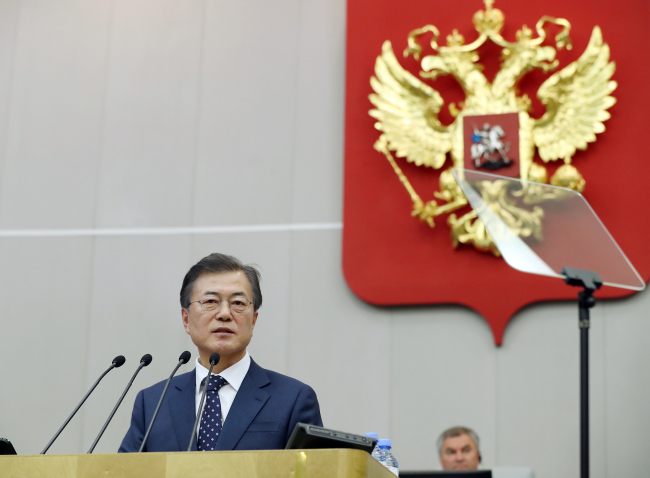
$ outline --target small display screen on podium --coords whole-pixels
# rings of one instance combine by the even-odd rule
[[[337,431],[303,423],[298,423],[294,429],[285,448],[288,449],[313,449],[336,448],[349,448],[363,450],[371,454],[377,442],[376,439],[349,433]]]

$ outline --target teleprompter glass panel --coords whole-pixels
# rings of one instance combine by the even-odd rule
[[[644,290],[645,283],[584,197],[574,190],[481,172],[454,168],[452,173],[472,207],[476,212],[506,262],[513,268],[528,273],[563,278],[561,271],[565,267],[594,271],[599,275],[605,285],[634,290]]]

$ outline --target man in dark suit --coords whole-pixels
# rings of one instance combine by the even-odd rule
[[[262,299],[259,283],[259,272],[252,266],[244,265],[234,257],[215,253],[204,258],[191,268],[185,276],[180,294],[183,324],[199,352],[195,370],[174,378],[146,443],[144,451],[186,451],[188,446],[209,368],[209,356],[216,351],[221,357],[210,379],[202,418],[192,450],[228,450],[283,449],[296,423],[301,422],[322,426],[318,401],[314,392],[310,387],[294,379],[262,368],[253,361],[246,349],[252,337]],[[164,387],[164,381],[139,392],[136,398],[130,427],[120,447],[119,452],[137,452],[140,446]]]

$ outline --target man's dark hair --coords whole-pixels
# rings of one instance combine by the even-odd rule
[[[245,265],[238,259],[232,256],[219,253],[214,253],[205,257],[191,267],[185,276],[182,285],[180,293],[180,303],[183,308],[188,309],[190,305],[191,298],[195,281],[202,275],[206,273],[214,273],[243,272],[247,277],[251,286],[253,297],[254,312],[261,308],[262,300],[262,295],[260,287],[261,274],[253,265]]]

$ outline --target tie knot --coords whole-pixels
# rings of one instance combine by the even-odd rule
[[[226,379],[219,375],[212,375],[210,379],[208,387],[208,391],[219,391],[224,385],[228,383]],[[207,377],[201,381],[201,386],[205,386],[206,381]]]

